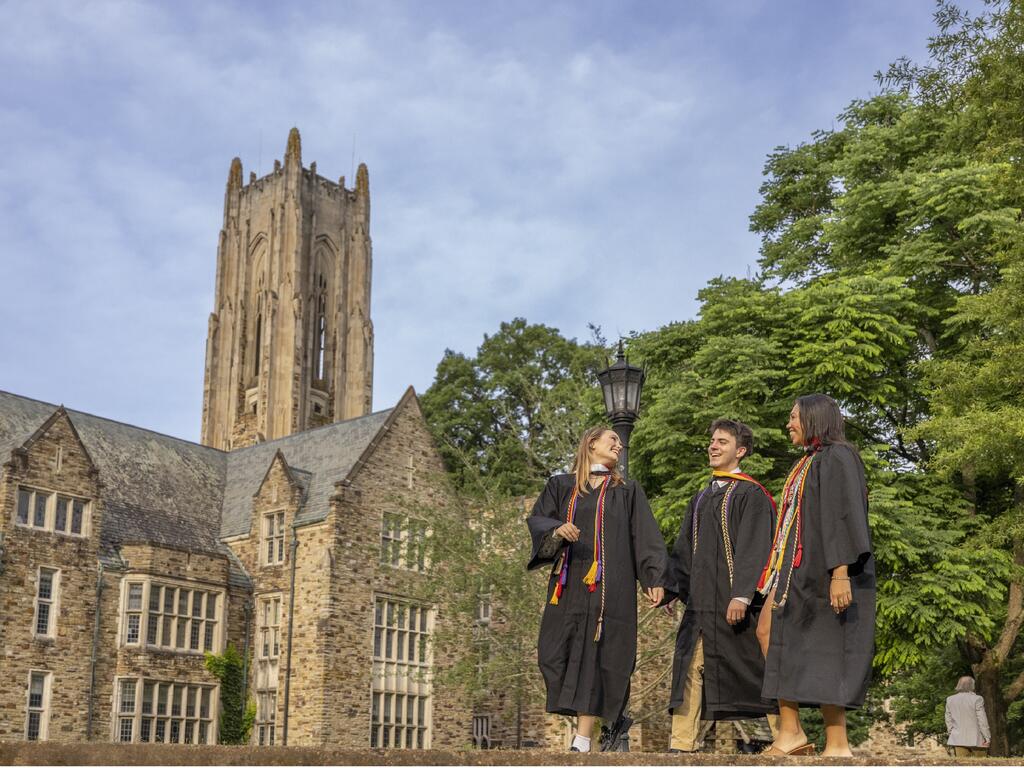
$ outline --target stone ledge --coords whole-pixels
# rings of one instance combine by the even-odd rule
[[[893,751],[875,756],[864,755],[845,760],[818,758],[765,758],[756,756],[703,754],[683,755],[661,753],[595,754],[584,755],[540,750],[447,751],[441,750],[349,750],[329,748],[306,747],[196,746],[91,743],[87,744],[0,742],[0,764],[5,765],[401,765],[786,765],[959,765],[958,761],[917,755],[913,750]],[[969,760],[971,765],[1021,765],[1021,758]]]

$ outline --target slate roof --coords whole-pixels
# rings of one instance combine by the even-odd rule
[[[252,498],[278,450],[282,452],[306,498],[295,520],[300,525],[325,519],[336,482],[345,479],[389,418],[394,408],[351,420],[340,422],[231,452],[226,452],[78,411],[66,410],[101,475],[106,512],[100,533],[100,556],[108,565],[117,565],[119,546],[129,543],[148,543],[228,556],[234,584],[247,582],[240,564],[220,538],[250,533]],[[23,445],[57,409],[56,405],[0,391],[0,466],[8,460],[12,450]]]
[[[346,478],[360,457],[385,424],[393,411],[389,409],[358,418],[327,425],[231,452],[227,455],[227,472],[221,521],[221,537],[228,537],[250,533],[252,499],[276,453],[280,450],[300,485],[306,482],[306,499],[294,522],[301,525],[323,520],[328,513],[330,498],[335,492],[334,484]]]

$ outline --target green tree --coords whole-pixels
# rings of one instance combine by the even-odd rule
[[[1005,599],[993,622],[968,625],[959,640],[978,680],[980,691],[989,705],[993,744],[1002,754],[1021,738],[1024,726],[1020,716],[1024,698],[1024,438],[1024,231],[1018,211],[994,213],[988,225],[1003,232],[1005,249],[998,255],[1001,279],[987,296],[963,296],[948,324],[962,332],[963,351],[954,358],[930,360],[922,367],[935,389],[931,418],[922,424],[917,433],[937,445],[932,467],[962,485],[967,492],[966,514],[973,520],[978,540],[1009,555],[997,561],[1000,586],[1006,584]],[[973,574],[990,579],[992,564]],[[1010,703],[1018,704],[1011,718]]]
[[[583,430],[601,418],[600,392],[595,388],[596,372],[604,367],[606,351],[600,340],[585,345],[565,338],[555,329],[518,318],[501,325],[497,333],[485,337],[474,358],[448,351],[438,365],[435,381],[421,399],[423,410],[437,437],[447,465],[460,485],[474,482],[471,476],[479,470],[502,493],[513,495],[535,492],[550,474],[565,467]]]
[[[761,273],[749,279],[715,279],[700,291],[700,316],[637,335],[629,340],[630,355],[648,365],[644,410],[631,446],[631,472],[645,485],[666,536],[675,536],[685,504],[707,477],[706,427],[718,415],[739,418],[754,426],[759,445],[744,466],[776,492],[794,455],[782,428],[795,395],[824,390],[838,399],[867,466],[879,593],[874,697],[892,697],[897,717],[911,719],[907,735],[940,733],[944,726],[936,710],[958,675],[973,670],[992,717],[994,754],[1019,751],[1024,741],[1024,391],[1024,243],[1021,214],[1024,202],[1024,3],[992,1],[974,18],[946,2],[938,3],[930,60],[922,66],[902,59],[881,76],[885,92],[850,104],[834,130],[814,132],[806,144],[777,148],[767,159],[760,200],[750,225],[762,238]],[[460,448],[465,466],[478,466],[506,494],[527,492],[568,456],[572,446],[550,436],[575,434],[600,413],[592,372],[604,363],[601,346],[566,343],[553,330],[516,320],[485,341],[474,359],[449,355],[439,368],[428,411],[445,445]]]
[[[952,647],[959,650],[959,671],[975,670],[1000,737],[993,747],[1004,754],[1021,738],[999,724],[1017,722],[1024,679],[1020,679],[1022,606],[1020,583],[1020,413],[1019,284],[1014,282],[1020,262],[1021,158],[1024,28],[1019,4],[994,3],[984,17],[973,20],[950,6],[940,4],[932,64],[920,69],[905,62],[890,71],[891,82],[906,85],[849,106],[836,130],[816,132],[807,144],[775,150],[766,163],[762,199],[750,222],[762,238],[762,274],[747,280],[717,279],[701,292],[700,318],[633,338],[630,351],[652,361],[645,416],[637,430],[633,454],[636,472],[652,495],[666,535],[675,531],[687,500],[706,477],[705,429],[719,415],[741,418],[754,426],[761,444],[747,468],[777,490],[791,455],[780,429],[794,395],[823,390],[840,400],[868,467],[879,584],[877,669],[883,683],[930,675]],[[902,697],[907,689],[896,684],[889,692]]]

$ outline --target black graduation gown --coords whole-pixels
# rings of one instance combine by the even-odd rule
[[[670,708],[681,707],[687,675],[698,636],[702,636],[704,657],[702,718],[708,720],[750,718],[777,711],[776,705],[761,698],[764,661],[756,635],[757,622],[763,600],[755,590],[770,546],[774,520],[771,502],[758,486],[748,481],[731,481],[721,486],[714,481],[692,499],[670,557],[665,581],[666,602],[677,596],[686,606],[676,637]],[[721,510],[725,495],[731,484],[735,485],[728,506],[728,528],[735,572],[731,584],[722,530]],[[735,597],[748,598],[751,603],[743,622],[730,626],[725,618],[728,604]],[[698,520],[697,547],[693,552],[693,516]]]
[[[805,484],[802,512],[803,532],[802,564],[793,573],[786,603],[774,611],[762,694],[767,698],[789,700],[806,706],[833,705],[851,708],[862,706],[870,679],[874,645],[875,609],[875,571],[868,520],[867,491],[862,461],[850,445],[838,444],[822,447],[813,459]],[[830,574],[833,568],[846,564],[851,581],[852,604],[838,616],[830,606]],[[796,529],[793,525],[777,587],[776,603],[781,599],[796,549]]]
[[[555,563],[547,583],[544,612],[538,642],[538,660],[547,690],[546,711],[566,715],[589,714],[613,722],[622,712],[628,697],[629,681],[635,665],[637,633],[637,580],[645,589],[659,585],[665,567],[666,548],[642,488],[633,480],[608,489],[605,502],[605,605],[601,640],[594,641],[601,601],[601,584],[591,593],[582,581],[593,561],[593,543],[598,491],[591,491],[578,499],[574,523],[582,531],[577,542],[567,544],[552,532],[564,523],[576,476],[564,474],[551,477],[527,520],[533,547],[528,569]],[[567,582],[557,605],[549,603],[557,578],[558,555],[564,545],[572,548]]]

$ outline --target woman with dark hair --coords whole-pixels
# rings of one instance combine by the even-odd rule
[[[538,661],[547,689],[547,712],[579,717],[572,751],[588,752],[595,716],[612,725],[622,715],[635,662],[637,626],[636,584],[639,580],[653,606],[663,599],[661,580],[668,552],[642,489],[635,481],[623,479],[616,466],[623,445],[614,431],[603,425],[586,430],[580,441],[571,474],[561,474],[550,478],[527,521],[533,543],[529,569],[552,563],[538,645]]]
[[[757,634],[767,659],[762,696],[778,700],[780,711],[779,731],[768,755],[790,755],[814,753],[800,724],[799,706],[820,706],[825,724],[825,756],[851,756],[844,711],[862,706],[870,678],[874,642],[875,586],[864,467],[856,449],[845,439],[843,418],[837,403],[829,396],[814,394],[796,398],[787,427],[792,442],[804,451],[789,473],[782,495],[772,548],[758,587],[772,609],[761,611]]]

